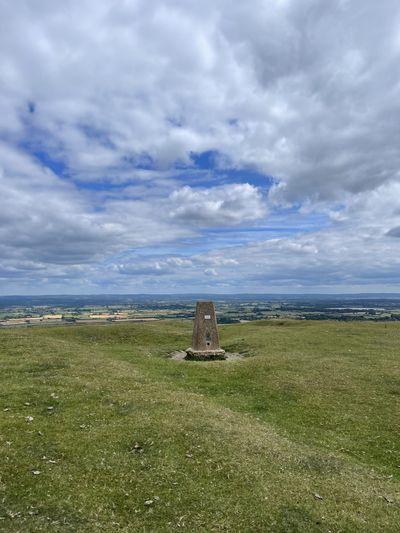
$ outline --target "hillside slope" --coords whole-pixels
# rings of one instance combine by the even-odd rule
[[[129,531],[244,531],[398,532],[400,518],[400,329],[396,323],[259,322],[221,327],[221,343],[227,350],[244,352],[244,358],[237,361],[202,363],[170,360],[167,354],[190,345],[191,322],[167,321],[144,324],[0,330],[1,397],[0,401],[0,531]]]

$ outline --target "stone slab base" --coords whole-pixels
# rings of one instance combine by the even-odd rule
[[[169,356],[172,359],[178,361],[190,361],[190,359],[187,359],[187,352],[185,351],[175,351],[177,352],[170,353]],[[243,359],[243,355],[242,355],[238,353],[229,352],[225,352],[225,358],[222,360],[229,361],[235,361]],[[219,360],[214,360],[208,359],[208,361],[217,361]],[[199,359],[195,359],[193,360],[198,360],[199,362]]]
[[[198,361],[207,360],[222,360],[226,359],[226,355],[225,350],[219,349],[220,350],[200,351],[193,350],[190,348],[186,350],[186,354],[185,359],[190,360],[200,360]]]

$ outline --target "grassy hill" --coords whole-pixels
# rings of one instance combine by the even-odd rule
[[[258,322],[221,327],[221,341],[226,350],[244,352],[246,357],[237,361],[197,363],[167,359],[167,354],[190,345],[191,323],[180,320],[141,324],[0,330],[0,529],[9,532],[65,531],[82,532],[113,531],[117,532],[210,531],[251,532],[399,532],[400,517],[400,325],[391,323],[279,322]]]

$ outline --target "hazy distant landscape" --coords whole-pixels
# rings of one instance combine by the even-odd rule
[[[215,295],[94,295],[92,296],[20,296],[0,297],[0,327],[15,327],[40,325],[73,324],[133,321],[146,321],[166,319],[193,319],[196,300],[207,298],[215,301],[219,324],[225,324],[264,319],[281,319],[361,321],[400,321],[400,295]]]

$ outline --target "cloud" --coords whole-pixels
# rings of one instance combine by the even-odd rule
[[[349,290],[364,291],[385,291],[399,283],[400,261],[400,240],[392,238],[399,235],[400,213],[398,202],[400,185],[383,185],[372,194],[367,191],[356,195],[337,221],[333,216],[332,223],[323,229],[274,237],[266,240],[256,240],[240,245],[220,246],[202,253],[193,253],[184,257],[182,265],[166,254],[151,258],[127,258],[124,274],[130,276],[128,264],[141,264],[143,276],[152,277],[152,265],[159,265],[165,285],[179,293],[179,287],[189,285],[194,290],[208,290],[211,286],[215,291],[228,292],[237,291],[244,292],[345,292]]]
[[[179,219],[186,223],[193,224],[198,224],[202,226],[212,226],[233,225],[238,224],[244,221],[250,221],[260,219],[264,217],[266,213],[266,207],[261,194],[257,188],[248,184],[231,184],[218,187],[214,187],[203,190],[197,190],[187,186],[173,192],[170,197],[171,203],[171,209],[170,213],[171,217]]]
[[[96,201],[95,197],[82,193],[71,183],[61,180],[50,171],[41,167],[30,157],[5,145],[0,145],[0,246],[3,260],[11,257],[27,259],[39,263],[77,265],[98,260],[127,246],[141,246],[163,242],[190,235],[190,231],[154,217],[151,205],[143,201],[123,200]]]
[[[389,230],[386,234],[387,236],[396,237],[400,237],[400,225]]]
[[[13,260],[31,270],[42,270],[47,265],[79,265],[93,263],[125,249],[154,245],[196,235],[199,228],[209,225],[222,227],[262,217],[264,213],[261,192],[249,185],[229,185],[198,191],[186,187],[178,189],[171,193],[162,189],[147,191],[143,198],[143,190],[134,194],[131,187],[119,190],[119,194],[104,195],[95,191],[84,192],[66,180],[61,180],[48,169],[42,167],[31,157],[0,143],[0,247],[3,262]],[[10,268],[9,274],[20,273],[20,267]],[[202,214],[195,214],[198,209]]]
[[[298,2],[263,2],[255,0],[245,6],[222,0],[205,3],[200,11],[193,2],[135,1],[104,6],[91,0],[71,1],[61,6],[46,2],[44,9],[37,10],[27,1],[2,6],[3,19],[9,22],[1,38],[3,59],[0,65],[4,80],[4,99],[9,110],[2,127],[24,137],[27,126],[41,132],[40,142],[48,145],[66,161],[73,174],[107,179],[107,167],[115,173],[124,169],[124,159],[139,160],[142,154],[149,154],[156,165],[166,168],[178,160],[188,162],[190,153],[213,149],[225,154],[233,165],[251,165],[281,180],[275,198],[290,201],[337,198],[343,191],[358,193],[398,177],[399,157],[396,143],[399,120],[399,84],[396,76],[399,53],[397,25],[399,9],[395,0],[386,0],[382,5],[370,0],[362,4],[313,0]]]
[[[131,275],[142,288],[159,276],[172,286],[212,282],[228,288],[263,287],[263,280],[283,280],[286,285],[371,282],[386,275],[390,287],[396,279],[399,218],[400,154],[398,147],[400,117],[399,38],[400,7],[395,0],[354,2],[314,0],[251,0],[245,4],[226,0],[182,1],[141,0],[107,3],[90,0],[67,0],[63,4],[42,0],[39,7],[28,0],[1,3],[0,14],[3,25],[0,35],[0,88],[0,278],[33,285],[55,280],[61,285],[116,287]],[[240,232],[279,224],[285,236],[260,237],[256,232],[244,243]],[[200,168],[193,154],[215,153],[209,168]],[[187,257],[190,265],[173,264],[172,258]],[[212,227],[227,231],[220,237],[210,237]],[[294,212],[299,227],[287,229]],[[249,176],[256,172],[262,179],[254,185]],[[312,219],[314,228],[304,229]]]

